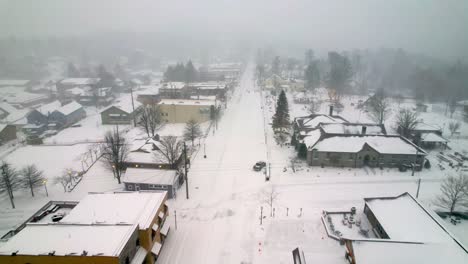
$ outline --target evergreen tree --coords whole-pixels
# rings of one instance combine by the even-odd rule
[[[278,98],[277,103],[276,111],[273,117],[273,119],[272,126],[274,130],[281,129],[280,130],[288,128],[290,124],[289,119],[289,111],[288,102],[284,90],[282,90]]]
[[[186,65],[185,68],[185,76],[184,81],[187,83],[195,82],[197,78],[197,71],[193,65],[192,61],[190,60],[189,60]]]

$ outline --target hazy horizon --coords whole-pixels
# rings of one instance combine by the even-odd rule
[[[11,36],[33,38],[53,36],[88,36],[93,34],[124,33],[142,33],[160,35],[164,37],[172,35],[188,37],[199,40],[230,41],[246,43],[252,47],[271,45],[275,47],[287,46],[301,48],[312,48],[318,51],[356,49],[401,48],[413,52],[426,54],[441,58],[467,58],[468,37],[465,31],[468,24],[468,1],[421,1],[409,0],[379,1],[366,0],[357,2],[345,1],[309,1],[305,0],[279,1],[258,0],[254,1],[205,0],[199,1],[154,1],[144,0],[140,1],[110,0],[93,1],[89,0],[73,1],[46,0],[40,1],[20,1],[0,0],[0,14],[1,18],[0,37]]]

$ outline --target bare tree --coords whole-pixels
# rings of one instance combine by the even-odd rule
[[[34,165],[29,165],[21,169],[20,173],[22,177],[21,178],[21,187],[25,189],[30,189],[31,193],[31,194],[34,198],[34,189],[40,187],[44,184],[45,179],[43,175],[43,171],[38,170],[38,168]]]
[[[272,218],[273,214],[273,207],[275,202],[277,201],[279,194],[275,189],[273,186],[269,189],[265,189],[261,194],[261,202],[267,204],[270,208],[270,215]]]
[[[371,119],[380,124],[383,124],[386,119],[387,119],[389,114],[390,114],[390,105],[388,101],[386,96],[383,91],[380,91],[373,96],[371,97],[369,101],[368,114]]]
[[[174,170],[176,165],[176,164],[182,152],[183,147],[183,143],[176,138],[178,137],[172,136],[166,136],[161,138],[160,143],[160,147],[159,145],[157,151],[162,154]]]
[[[121,178],[122,172],[125,168],[125,162],[127,158],[128,154],[128,147],[126,144],[125,139],[117,127],[112,131],[108,131],[105,136],[105,138],[102,149],[102,156],[105,162],[108,167],[113,173],[119,184],[121,183]]]
[[[154,137],[159,128],[161,127],[163,122],[162,121],[160,108],[159,107],[155,105],[151,105],[144,108],[141,114],[140,119],[138,123],[141,128],[147,133],[148,137]]]
[[[400,110],[396,117],[396,124],[397,130],[399,134],[405,137],[409,137],[411,132],[411,131],[415,129],[418,123],[418,119],[419,115],[418,113],[409,109],[405,108]]]
[[[203,134],[200,126],[198,122],[197,123],[194,119],[190,119],[186,124],[184,131],[184,138],[186,141],[190,141],[192,142],[192,146],[194,146],[194,140],[197,138],[201,137]]]
[[[451,133],[451,137],[452,136],[459,130],[461,125],[460,122],[450,122],[449,125],[449,129]]]
[[[20,188],[19,180],[17,171],[8,163],[3,161],[0,170],[1,175],[0,180],[0,193],[7,192],[8,195],[13,209],[15,208],[14,199],[14,191]]]
[[[64,192],[67,192],[67,187],[70,182],[70,177],[67,175],[65,174],[60,176],[54,177],[53,182],[55,184],[61,184],[64,190]]]
[[[449,209],[451,215],[457,207],[457,206],[466,207],[468,206],[468,176],[460,173],[458,176],[451,175],[446,178],[443,182],[441,186],[441,193],[436,199],[435,204],[443,208]]]

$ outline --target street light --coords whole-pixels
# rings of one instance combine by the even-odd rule
[[[47,180],[45,178],[42,183],[43,183],[45,188],[46,194],[47,198],[48,196],[48,192],[46,184],[47,184]]]

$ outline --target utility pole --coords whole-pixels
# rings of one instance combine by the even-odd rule
[[[262,225],[263,215],[263,206],[261,206],[261,212],[260,221],[260,225]]]
[[[133,114],[133,119],[134,127],[136,127],[136,122],[135,109],[133,95],[133,86],[130,86],[131,94],[132,109],[133,111],[132,116]]]
[[[175,227],[176,231],[177,229],[177,219],[176,210],[174,210],[175,225]]]
[[[4,163],[1,167],[2,171],[2,176],[7,189],[8,195],[10,199],[11,204],[13,209],[15,209],[15,205],[13,199],[13,194],[12,185],[10,181],[10,179],[7,175],[7,172],[5,171],[8,165]]]
[[[186,189],[186,199],[189,199],[189,194],[188,179],[187,162],[187,151],[185,141],[184,144],[184,165],[185,173]]]
[[[420,177],[418,180],[417,192],[416,193],[416,198],[418,198],[420,189],[421,179]]]

